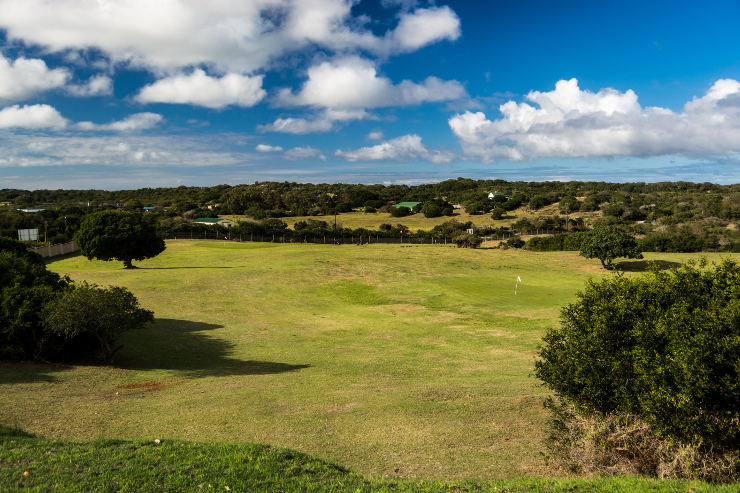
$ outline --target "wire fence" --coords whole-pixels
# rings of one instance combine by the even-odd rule
[[[438,237],[421,237],[413,236],[385,237],[377,235],[344,235],[300,236],[281,234],[233,234],[229,231],[203,230],[175,233],[163,233],[163,239],[168,240],[188,239],[195,240],[205,240],[205,239],[226,241],[243,242],[303,243],[320,244],[410,244],[454,245],[453,237],[446,236]],[[512,237],[527,236],[552,235],[563,231],[538,229],[521,233],[511,232],[504,232],[499,234],[480,236],[485,241],[504,241]]]

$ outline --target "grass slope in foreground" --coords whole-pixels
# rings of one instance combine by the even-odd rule
[[[37,438],[19,431],[0,427],[0,486],[3,490],[18,489],[44,491],[235,491],[285,492],[298,491],[344,492],[396,491],[441,492],[477,491],[518,492],[532,491],[551,492],[669,492],[690,491],[695,493],[736,491],[732,485],[716,486],[694,481],[661,481],[630,477],[586,479],[529,479],[481,482],[404,481],[370,480],[338,466],[295,451],[254,444],[200,444],[174,440],[152,441],[99,440],[91,442],[75,442]]]

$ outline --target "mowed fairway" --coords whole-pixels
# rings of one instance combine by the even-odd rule
[[[510,250],[462,250],[445,246],[252,244],[171,240],[166,251],[155,259],[138,263],[141,269],[124,272],[120,263],[89,261],[79,256],[52,262],[50,268],[78,280],[127,286],[146,308],[153,310],[158,320],[146,329],[127,335],[115,367],[0,364],[0,424],[15,426],[46,437],[84,438],[179,438],[197,441],[262,442],[310,453],[370,476],[440,479],[465,478],[505,478],[554,475],[543,460],[546,415],[541,403],[546,393],[532,375],[536,349],[546,327],[556,324],[560,306],[573,300],[587,278],[604,275],[597,260],[587,260],[574,253],[538,253]],[[647,257],[680,262],[699,255],[674,254]],[[523,282],[515,296],[513,287],[518,274]]]

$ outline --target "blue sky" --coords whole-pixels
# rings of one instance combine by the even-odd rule
[[[459,176],[516,180],[563,180],[740,182],[740,4],[736,2],[632,2],[462,1],[458,2],[310,0],[195,1],[0,0],[0,188],[122,188],[249,183],[260,180],[420,184]]]

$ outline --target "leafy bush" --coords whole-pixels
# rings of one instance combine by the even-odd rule
[[[434,199],[432,200],[426,201],[422,204],[421,208],[421,212],[428,218],[439,217],[444,215],[449,216],[453,214],[453,206],[448,202],[442,199]]]
[[[468,233],[464,233],[452,239],[458,248],[478,248],[482,242],[482,239],[476,235]]]
[[[740,301],[740,265],[726,259],[722,264],[710,267],[687,265],[669,272],[654,271],[642,278],[630,278],[620,275],[597,282],[589,280],[584,291],[577,294],[577,301],[561,309],[561,327],[547,331],[535,373],[555,394],[562,405],[572,406],[576,417],[598,416],[601,420],[610,415],[635,418],[647,424],[651,433],[671,443],[690,445],[702,456],[738,456],[740,440]],[[562,413],[556,414],[561,431],[569,418]],[[740,462],[736,462],[733,476],[738,479]]]
[[[550,236],[535,236],[528,240],[526,244],[527,249],[535,251],[580,251],[583,241],[590,232],[574,232],[572,233],[561,233]]]
[[[525,241],[520,238],[516,237],[512,237],[507,240],[506,243],[508,247],[517,248],[521,248],[525,245]]]
[[[63,340],[66,352],[78,356],[86,357],[93,356],[99,358],[106,363],[111,363],[114,356],[123,346],[116,343],[125,331],[142,328],[145,323],[154,320],[153,312],[140,308],[136,297],[126,288],[113,286],[105,288],[86,283],[82,283],[66,290],[46,305],[43,311],[43,319],[50,335],[54,335]],[[88,351],[93,354],[83,354]]]
[[[402,217],[407,216],[411,214],[411,209],[407,207],[403,206],[399,206],[401,207],[391,207],[389,211],[391,216],[394,217]]]

